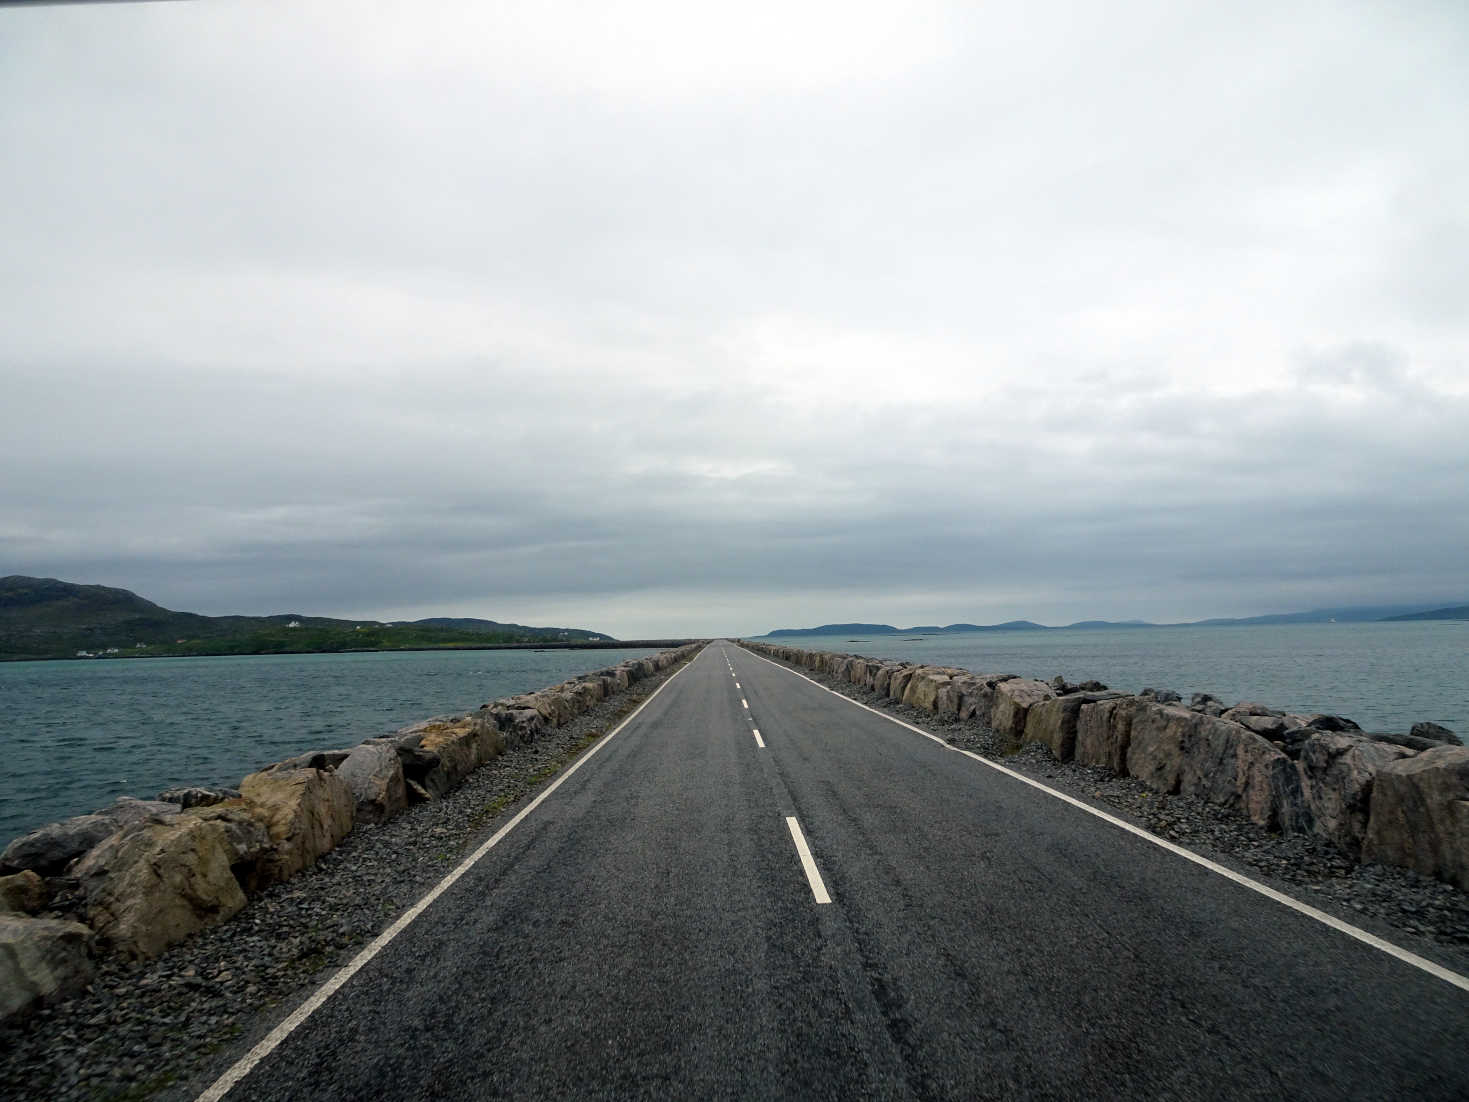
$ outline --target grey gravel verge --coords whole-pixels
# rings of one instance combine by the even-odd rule
[[[1302,835],[1281,835],[1268,832],[1241,815],[1192,797],[1156,793],[1135,778],[1118,776],[1105,768],[1058,762],[1046,748],[1033,744],[1011,754],[988,727],[942,718],[832,676],[764,656],[756,656],[788,668],[847,697],[944,738],[950,745],[979,755],[1083,801],[1455,971],[1469,975],[1469,895],[1448,884],[1402,868],[1355,863],[1324,838]]]
[[[259,1027],[261,1009],[280,1017],[423,895],[508,819],[529,797],[681,669],[686,661],[637,683],[528,745],[484,764],[445,800],[416,804],[383,825],[361,825],[312,868],[251,898],[246,908],[227,923],[193,937],[153,961],[132,965],[110,956],[99,959],[96,979],[85,993],[0,1029],[0,1099],[45,1099],[57,1102],[148,1099],[194,1077],[209,1056]]]

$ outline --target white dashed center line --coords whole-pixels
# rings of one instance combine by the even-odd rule
[[[786,820],[817,905],[832,902],[828,894],[797,819],[791,815]]]
[[[748,710],[749,706],[746,699],[742,698],[741,702],[744,709]]]
[[[758,747],[763,749],[766,746],[757,728],[753,730],[753,735]]]

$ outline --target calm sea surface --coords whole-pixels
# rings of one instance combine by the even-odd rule
[[[1130,693],[1146,687],[1173,689],[1182,693],[1209,692],[1231,704],[1247,699],[1287,711],[1335,713],[1353,719],[1366,730],[1406,732],[1415,721],[1430,720],[1450,728],[1469,741],[1469,621],[1412,622],[997,632],[923,636],[841,635],[770,640],[805,648],[903,659],[993,673],[1011,673],[1048,680],[1059,673],[1072,681],[1095,679]]]
[[[469,711],[496,697],[539,688],[646,651],[603,651],[477,651],[0,663],[0,842],[46,822],[102,807],[119,794],[150,796],[177,784],[237,784],[245,772],[306,750],[343,746],[433,715]],[[1211,692],[1230,703],[1249,699],[1287,710],[1344,714],[1370,730],[1406,731],[1417,720],[1433,720],[1469,737],[1469,622],[1400,623],[986,633],[946,636],[829,636],[786,640],[794,645],[1046,678],[1098,679],[1127,692],[1149,687]]]
[[[248,771],[296,753],[348,745],[434,715],[469,711],[494,698],[537,689],[651,650],[414,652],[0,663],[0,849],[14,836],[50,821],[99,809],[121,794],[150,798],[168,787],[184,784],[236,786]]]

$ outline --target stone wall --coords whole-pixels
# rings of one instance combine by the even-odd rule
[[[225,921],[245,907],[248,896],[310,867],[358,825],[383,823],[414,803],[443,798],[483,763],[532,742],[545,730],[562,726],[600,702],[693,656],[705,644],[694,643],[620,663],[535,692],[492,701],[470,715],[424,722],[352,747],[304,753],[243,777],[238,790],[173,789],[150,801],[122,797],[111,807],[40,828],[11,842],[0,855],[0,1021],[85,986],[92,979],[94,955],[107,951],[138,960],[153,957],[197,931]],[[85,923],[54,917],[63,911],[85,917]]]
[[[1030,743],[1044,745],[1057,760],[1102,767],[1140,780],[1158,792],[1190,795],[1239,812],[1268,831],[1321,834],[1354,859],[1403,866],[1469,890],[1469,751],[1450,730],[1420,723],[1408,734],[1371,734],[1341,716],[1290,714],[1249,701],[1230,706],[1208,694],[1195,694],[1187,705],[1175,692],[1147,690],[1135,695],[1110,691],[1098,682],[1037,681],[1006,673],[986,673],[755,642],[741,642],[747,649],[872,691],[887,699],[947,718],[988,728],[1012,751]]]

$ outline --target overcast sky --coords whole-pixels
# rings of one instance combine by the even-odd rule
[[[450,613],[641,635],[740,633],[850,619],[897,623],[1234,616],[1351,603],[1469,601],[1469,9],[1460,0],[889,4],[257,3],[252,1],[0,9],[0,571],[124,586],[176,610],[400,618]]]

